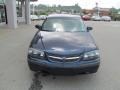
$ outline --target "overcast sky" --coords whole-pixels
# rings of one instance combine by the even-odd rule
[[[82,6],[80,7],[90,9],[94,7],[95,7],[95,3],[97,2],[99,6],[99,7],[108,8],[115,7],[116,8],[120,8],[120,0],[39,0],[36,2],[33,3],[36,4],[41,4],[52,5],[56,4],[54,5],[60,5],[58,4],[63,5],[67,5],[67,6],[76,4],[77,3],[80,5],[78,6]]]

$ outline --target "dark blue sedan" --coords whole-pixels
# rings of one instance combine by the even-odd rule
[[[80,16],[75,15],[59,14],[55,14],[53,15],[49,15],[42,25],[43,26],[37,25],[36,24],[36,29],[37,27],[38,31],[35,35],[29,47],[28,54],[28,64],[31,70],[34,71],[41,71],[53,74],[72,74],[89,73],[93,73],[97,72],[98,68],[99,68],[100,62],[99,50],[94,41],[89,31],[92,30],[92,27],[86,27]]]

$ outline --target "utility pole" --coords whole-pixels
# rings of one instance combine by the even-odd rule
[[[98,3],[96,1],[96,13],[98,17],[100,12],[99,10]]]

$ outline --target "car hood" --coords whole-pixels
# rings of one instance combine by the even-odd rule
[[[86,51],[90,51],[95,49],[97,48],[89,32],[47,32],[41,31],[39,34],[39,36],[41,32],[42,38],[42,40],[38,40],[38,41],[35,46],[36,46],[36,48],[45,50],[46,52],[58,54],[64,54],[62,55],[69,54],[75,54],[82,53]],[[43,43],[41,46],[41,41],[43,41]],[[41,47],[42,45],[42,49]]]

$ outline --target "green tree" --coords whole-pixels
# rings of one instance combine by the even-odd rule
[[[113,21],[114,20],[117,21],[115,20],[120,20],[120,15],[118,15],[119,9],[117,9],[113,7],[113,8],[110,9],[110,15]]]

